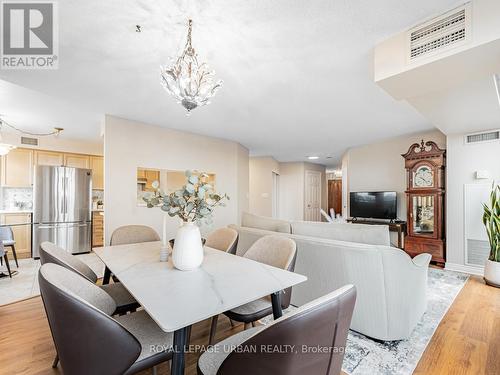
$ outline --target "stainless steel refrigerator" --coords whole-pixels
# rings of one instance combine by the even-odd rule
[[[92,173],[90,169],[50,166],[37,166],[35,170],[34,190],[32,257],[39,258],[40,244],[46,240],[54,243],[71,253],[78,253],[91,252],[91,208],[92,186]]]

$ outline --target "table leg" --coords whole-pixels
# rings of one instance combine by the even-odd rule
[[[273,311],[273,315],[274,319],[278,319],[279,318],[283,315],[282,311],[281,300],[281,292],[276,292],[272,294],[271,295],[272,305]]]
[[[173,349],[174,351],[172,360],[171,373],[173,375],[184,375],[185,363],[185,348],[187,344],[188,335],[189,327],[185,327],[174,332],[173,345]]]

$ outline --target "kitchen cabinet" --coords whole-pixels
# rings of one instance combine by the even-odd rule
[[[16,252],[18,259],[29,258],[31,257],[31,213],[7,213],[0,215],[0,223],[8,225],[11,224],[26,224],[24,225],[15,225],[11,226],[13,232],[15,243]],[[11,261],[13,258],[12,254],[9,253]]]
[[[92,179],[93,189],[102,190],[104,190],[104,158],[100,156],[90,156],[90,169],[92,169],[93,174]]]
[[[93,211],[92,216],[92,247],[99,247],[104,246],[104,213],[100,211]]]
[[[28,149],[23,149],[19,148],[11,151],[6,155],[2,156],[1,161],[1,186],[6,187],[13,187],[22,188],[31,187],[33,182],[32,180],[33,172],[33,151]]]
[[[64,164],[64,154],[60,152],[48,151],[36,150],[35,153],[35,165],[63,166]]]
[[[86,168],[86,169],[90,168],[90,157],[87,155],[77,154],[73,154],[65,153],[64,156],[64,166],[78,168]]]

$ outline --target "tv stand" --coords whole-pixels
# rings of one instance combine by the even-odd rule
[[[398,235],[398,242],[397,247],[404,250],[404,238],[406,234],[407,228],[407,223],[404,221],[396,220],[392,220],[388,222],[381,221],[368,219],[353,218],[346,220],[354,224],[378,225],[387,225],[390,232],[396,232]]]

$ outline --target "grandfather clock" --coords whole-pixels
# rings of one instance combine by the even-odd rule
[[[410,146],[408,152],[402,155],[405,159],[405,167],[407,171],[407,188],[406,192],[407,206],[407,222],[408,234],[405,240],[404,250],[410,255],[414,256],[423,253],[428,253],[432,255],[432,260],[441,263],[445,263],[445,223],[444,219],[445,171],[446,151],[439,148],[435,142],[422,140],[420,144],[416,143]]]

